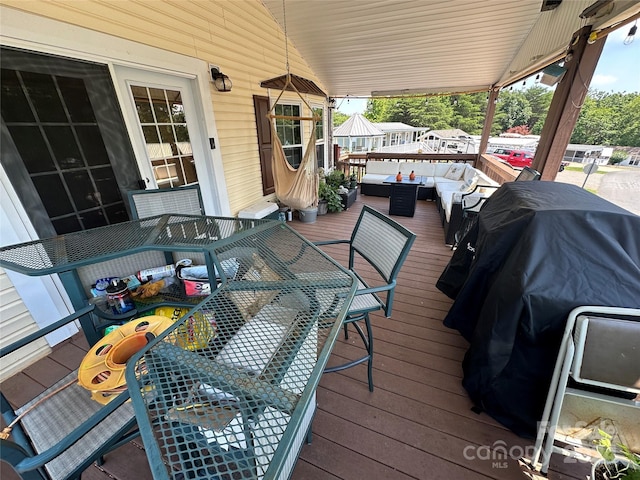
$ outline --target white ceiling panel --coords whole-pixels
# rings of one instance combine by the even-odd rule
[[[329,94],[333,97],[407,94],[476,91],[488,90],[492,85],[504,85],[524,72],[545,64],[564,50],[574,32],[587,22],[577,16],[593,0],[564,0],[556,10],[541,12],[542,0],[284,0],[261,0],[284,30],[285,11],[287,36],[316,74]],[[619,17],[638,6],[640,2],[617,2],[609,17],[597,18],[597,22],[604,23],[615,15]]]

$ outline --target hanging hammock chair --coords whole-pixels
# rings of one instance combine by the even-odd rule
[[[267,116],[270,120],[272,144],[272,168],[274,179],[276,195],[279,201],[291,208],[296,210],[317,207],[318,201],[318,195],[319,177],[315,153],[316,133],[316,123],[320,118],[314,115],[310,117],[278,115],[272,113],[285,90],[290,86],[298,95],[311,112],[314,111],[291,81],[290,73],[287,73],[285,84]],[[287,159],[282,145],[277,133],[275,123],[277,119],[308,121],[312,121],[311,134],[303,158],[297,169],[291,166]]]

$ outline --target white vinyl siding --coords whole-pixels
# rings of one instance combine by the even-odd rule
[[[4,347],[37,330],[37,326],[24,303],[21,299],[11,281],[4,270],[0,268],[0,346]],[[28,348],[4,357],[0,362],[0,383],[39,359],[49,354],[51,350],[46,341],[42,339],[31,344]]]

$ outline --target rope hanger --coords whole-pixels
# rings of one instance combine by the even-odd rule
[[[305,120],[317,122],[322,118],[314,114],[310,117],[282,115],[276,115],[272,113],[274,110],[280,99],[289,86],[295,91],[298,96],[311,112],[313,112],[313,108],[311,106],[291,81],[288,45],[287,23],[286,18],[286,11],[285,0],[283,0],[283,23],[285,38],[285,48],[286,70],[286,81],[273,105],[266,117],[273,119],[300,120]]]

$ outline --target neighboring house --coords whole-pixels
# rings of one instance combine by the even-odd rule
[[[430,129],[426,127],[415,127],[399,122],[374,122],[373,125],[386,134],[383,141],[383,147],[387,147],[415,143],[419,143]]]
[[[601,165],[607,165],[610,159],[614,149],[610,147],[606,147],[594,145],[569,144],[566,149],[563,159],[565,161],[581,163],[594,163]]]
[[[497,137],[490,137],[488,140],[487,153],[492,153],[495,149],[499,148],[523,150],[534,152],[537,148],[540,137],[539,135],[525,135],[525,136],[517,134],[504,134]]]
[[[623,151],[627,156],[623,161],[618,164],[624,166],[631,166],[640,167],[640,147],[613,147],[614,151]]]
[[[478,142],[475,141],[474,138],[461,129],[447,129],[445,130],[432,130],[426,133],[424,137],[430,151],[441,153],[478,153]]]
[[[270,130],[264,116],[280,92],[278,88],[262,88],[260,83],[286,73],[285,40],[280,26],[261,2],[229,2],[224,0],[167,2],[64,2],[3,0],[0,10],[0,37],[2,70],[2,167],[0,171],[0,243],[6,245],[130,219],[126,191],[199,183],[206,214],[229,216],[263,199],[274,199],[270,157]],[[47,325],[73,310],[57,276],[28,278],[7,270],[2,286],[2,345],[13,339],[4,333]],[[301,158],[310,133],[311,122],[280,121],[277,128],[289,160]],[[307,91],[304,95],[313,109],[322,115],[316,148],[321,166],[326,164],[326,96]],[[307,107],[294,92],[284,92],[275,113],[310,116]],[[293,45],[289,44],[290,71],[315,83],[317,77]],[[217,91],[212,81],[212,65],[232,81],[232,91]],[[31,315],[24,314],[23,302]]]
[[[333,129],[333,134],[334,142],[340,146],[342,152],[366,152],[378,150],[382,147],[385,136],[384,132],[367,119],[362,114],[354,114],[341,125]]]

